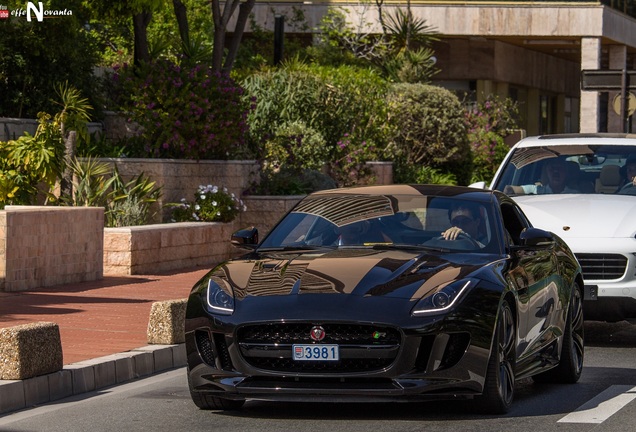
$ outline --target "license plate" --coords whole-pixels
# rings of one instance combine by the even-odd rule
[[[297,361],[335,361],[339,360],[339,345],[313,344],[304,344],[302,345],[298,344],[292,346],[292,351],[293,359]]]

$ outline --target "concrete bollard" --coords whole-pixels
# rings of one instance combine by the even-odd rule
[[[59,328],[57,324],[48,322],[33,323],[0,329],[0,380],[21,380],[60,371],[63,369],[63,355]]]
[[[149,320],[147,335],[148,344],[163,344],[167,345],[183,343],[185,342],[184,324],[187,299],[180,299],[176,300],[172,300],[156,302],[152,304]]]

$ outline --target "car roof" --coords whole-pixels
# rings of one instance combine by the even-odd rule
[[[636,134],[604,133],[579,133],[575,134],[560,134],[533,136],[525,138],[516,143],[514,147],[537,147],[571,145],[591,145],[595,144],[600,145],[623,145],[632,146],[636,145]]]
[[[480,189],[464,186],[405,184],[394,184],[390,185],[362,186],[324,190],[312,193],[312,196],[332,194],[365,195],[420,195],[450,197],[466,194],[465,198],[480,201],[490,201],[494,192],[490,190]]]

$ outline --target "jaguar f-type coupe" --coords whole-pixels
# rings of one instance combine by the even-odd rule
[[[455,186],[393,185],[337,189],[312,193],[298,203],[260,242],[254,226],[236,232],[230,241],[247,252],[214,267],[193,287],[188,300],[185,324],[189,387],[194,404],[203,409],[238,410],[246,400],[294,401],[415,401],[449,399],[473,399],[468,403],[485,413],[505,413],[512,403],[517,379],[532,377],[537,381],[576,383],[582,371],[584,347],[581,268],[569,248],[556,234],[533,227],[517,204],[502,192]]]

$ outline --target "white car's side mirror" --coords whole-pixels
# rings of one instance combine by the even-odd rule
[[[471,187],[481,189],[486,189],[486,185],[485,181],[481,181],[479,182],[473,183],[468,186]]]

